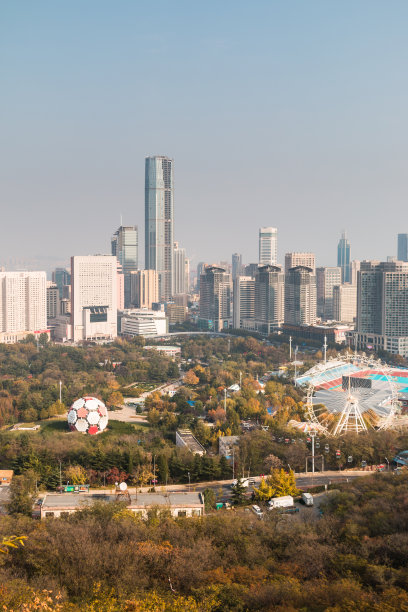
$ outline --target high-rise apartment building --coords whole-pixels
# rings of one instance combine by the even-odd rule
[[[317,308],[317,315],[326,320],[333,319],[333,288],[336,286],[341,284],[341,280],[342,272],[340,267],[317,267],[316,272]]]
[[[259,266],[255,278],[255,317],[257,330],[268,335],[274,328],[278,327],[283,323],[284,315],[284,296],[285,278],[281,266],[276,266],[267,265],[265,266]]]
[[[408,356],[408,263],[399,261],[391,262],[362,261],[358,277],[357,296],[357,346],[363,349],[367,348],[382,349],[392,353]]]
[[[399,234],[398,235],[398,242],[397,257],[399,261],[408,262],[408,234],[401,233]]]
[[[0,272],[0,342],[8,343],[20,340],[29,332],[47,331],[46,272]]]
[[[316,268],[315,261],[315,254],[310,252],[293,252],[285,254],[285,275],[289,273],[289,269],[300,266],[311,268],[314,273]]]
[[[154,270],[139,270],[131,273],[131,303],[133,307],[151,309],[153,303],[159,302],[158,285],[158,273]]]
[[[273,227],[261,227],[259,230],[259,265],[277,265],[277,228]]]
[[[159,281],[159,300],[168,301],[173,295],[173,256],[174,234],[174,183],[173,160],[164,156],[146,157],[145,164],[145,269],[157,270]]]
[[[232,253],[232,279],[235,280],[242,272],[242,255],[238,253],[234,253],[233,255]]]
[[[355,321],[357,310],[357,285],[349,284],[340,285],[333,287],[333,319],[339,322],[346,323],[352,323]]]
[[[173,295],[180,294],[188,293],[189,289],[189,262],[186,256],[186,252],[184,248],[179,247],[178,242],[174,242],[174,266],[173,289]]]
[[[200,307],[199,324],[204,327],[216,331],[221,331],[225,328],[230,326],[231,320],[231,290],[232,288],[231,275],[225,272],[225,269],[215,266],[207,266],[200,278]]]
[[[120,226],[111,239],[111,251],[112,255],[116,256],[121,266],[121,270],[124,277],[124,297],[125,307],[129,307],[130,303],[130,273],[138,269],[138,230],[137,226]]]
[[[313,269],[305,266],[297,266],[289,269],[285,277],[285,307],[284,318],[285,324],[294,325],[314,325],[316,322],[316,277]]]
[[[245,320],[253,320],[255,315],[255,280],[250,277],[237,275],[233,281],[233,327],[237,329],[244,327],[243,322]]]
[[[103,340],[112,339],[117,336],[117,305],[118,291],[117,270],[118,264],[116,256],[102,255],[95,256],[75,256],[71,258],[71,280],[72,292],[71,317],[73,340],[78,341],[93,339],[99,339]]]
[[[342,275],[342,283],[348,283],[351,281],[350,274],[350,243],[346,237],[346,233],[343,232],[338,244],[337,253],[337,266],[341,267]]]

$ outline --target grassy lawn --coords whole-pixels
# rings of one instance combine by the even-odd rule
[[[66,418],[62,419],[58,419],[46,421],[41,422],[41,431],[45,433],[64,432],[66,433],[70,431],[67,423]]]

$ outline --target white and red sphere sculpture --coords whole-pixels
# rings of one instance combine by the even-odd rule
[[[69,409],[67,418],[69,427],[73,431],[77,431],[94,435],[103,431],[106,427],[108,423],[108,415],[106,406],[102,401],[94,397],[87,396],[76,400]]]

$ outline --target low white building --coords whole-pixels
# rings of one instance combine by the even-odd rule
[[[134,336],[152,337],[165,334],[168,332],[168,320],[164,311],[155,311],[147,309],[125,309],[119,313],[120,325],[120,331],[121,335]]]
[[[198,517],[204,515],[204,501],[200,493],[194,492],[179,492],[175,493],[138,493],[137,495],[129,494],[128,497],[123,497],[123,501],[126,501],[128,510],[144,519],[148,517],[148,512],[153,509],[166,510],[174,517]],[[90,506],[95,502],[101,502],[111,503],[119,500],[119,496],[114,494],[70,493],[48,494],[44,497],[40,512],[41,519],[66,517],[77,511]]]

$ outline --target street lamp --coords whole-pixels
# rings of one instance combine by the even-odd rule
[[[294,351],[295,359],[295,364],[294,362],[295,368],[295,375],[294,380],[295,378],[295,383],[296,385],[297,371],[297,358],[298,346],[296,346]]]
[[[190,472],[188,472],[189,487],[188,489],[190,493]]]
[[[389,471],[389,461],[387,457],[385,457],[385,459],[387,463],[387,471]]]

